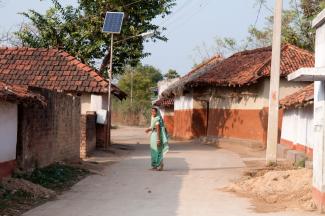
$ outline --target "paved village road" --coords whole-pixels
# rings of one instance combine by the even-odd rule
[[[205,145],[177,143],[171,144],[171,150],[165,162],[167,171],[161,172],[149,171],[149,156],[147,136],[143,134],[143,129],[129,128],[123,128],[114,131],[113,135],[115,142],[132,145],[136,149],[116,163],[109,166],[104,170],[103,175],[94,175],[87,178],[75,185],[70,192],[65,193],[56,200],[47,203],[26,213],[25,216],[154,216],[214,216],[218,215],[233,216],[253,216],[257,215],[274,216],[279,215],[284,216],[317,215],[300,212],[281,212],[264,214],[260,213],[255,213],[248,199],[238,197],[229,193],[222,192],[218,189],[226,185],[233,179],[239,177],[244,164],[238,155],[229,151]]]

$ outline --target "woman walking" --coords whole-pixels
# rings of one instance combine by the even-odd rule
[[[150,128],[146,129],[146,133],[152,132],[151,133],[150,139],[151,157],[151,162],[152,170],[155,170],[162,171],[164,167],[163,160],[164,155],[168,152],[169,149],[168,144],[168,135],[165,127],[164,122],[161,116],[159,109],[155,107],[154,106],[151,110],[151,123]]]

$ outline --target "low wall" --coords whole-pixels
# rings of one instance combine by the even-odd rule
[[[86,112],[86,115],[81,115],[80,120],[81,137],[80,144],[80,156],[81,158],[85,158],[89,155],[91,151],[95,150],[96,146],[96,112]]]
[[[7,176],[10,176],[15,168],[16,168],[16,160],[12,160],[10,161],[0,162],[0,179]]]
[[[44,108],[36,106],[25,107],[23,106],[19,106],[18,117],[19,121],[18,126],[18,136],[17,161],[20,168],[27,169],[32,169],[36,167],[43,167],[57,161],[72,160],[78,160],[80,157],[80,98],[71,96],[61,93],[54,92],[42,89],[35,90],[36,91],[43,95],[47,101],[47,106]]]
[[[281,139],[280,143],[288,146],[292,149],[304,152],[309,156],[312,156],[313,152],[314,135],[313,134],[313,105],[308,105],[308,106],[300,108],[288,109],[284,111],[283,121],[282,126],[282,132]]]

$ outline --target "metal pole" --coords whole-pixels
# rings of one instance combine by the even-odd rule
[[[108,119],[107,123],[108,131],[107,141],[106,150],[111,144],[111,86],[112,80],[113,62],[113,43],[114,35],[112,32],[111,37],[111,39],[110,62],[109,78],[108,93]]]
[[[282,14],[283,0],[276,0],[275,6],[274,17],[273,33],[272,52],[272,58],[270,80],[269,102],[268,119],[267,142],[266,156],[266,160],[267,164],[276,163],[277,159],[278,130],[279,106],[279,92],[280,72],[281,50],[281,32]]]

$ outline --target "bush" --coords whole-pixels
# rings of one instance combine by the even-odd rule
[[[54,190],[64,190],[70,187],[82,178],[90,173],[86,170],[74,167],[59,163],[56,163],[44,168],[36,169],[29,173],[15,174],[14,177],[18,178],[22,178],[29,181],[47,188]]]
[[[112,109],[113,123],[117,123],[130,126],[145,126],[149,125],[150,121],[150,119],[151,101],[142,100],[133,101],[132,105],[129,99],[128,100],[121,102],[114,100],[112,104]]]

